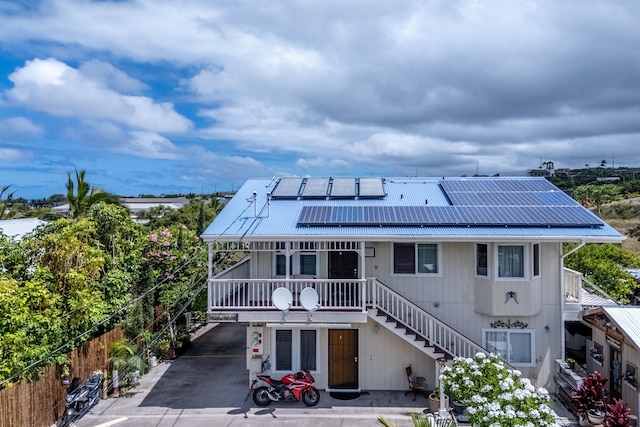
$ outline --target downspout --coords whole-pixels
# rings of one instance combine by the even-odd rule
[[[580,244],[561,257],[561,285],[560,290],[561,312],[561,320],[562,324],[561,331],[561,350],[562,358],[564,359],[566,350],[565,337],[564,313],[565,311],[565,283],[564,266],[564,262],[565,258],[575,252],[579,249],[586,245],[586,240],[581,238]]]
[[[207,278],[208,276],[207,283],[207,312],[211,311],[212,301],[212,292],[210,279],[211,280],[213,276],[213,243],[209,241],[208,245],[208,271]]]

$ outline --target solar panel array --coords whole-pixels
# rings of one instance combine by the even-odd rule
[[[303,199],[324,198],[379,198],[385,198],[384,183],[382,178],[280,178],[271,194],[273,199],[292,199],[299,198]]]
[[[578,205],[568,206],[473,207],[469,206],[309,206],[303,207],[298,219],[298,226],[478,226],[559,227],[598,227],[603,225],[602,221],[586,209]]]
[[[492,180],[471,179],[467,180],[440,180],[440,186],[454,206],[575,206],[576,202],[569,196],[558,189],[545,179],[498,179]]]

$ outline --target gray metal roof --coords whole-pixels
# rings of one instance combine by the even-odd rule
[[[265,240],[302,237],[320,240],[328,238],[351,239],[374,241],[409,239],[436,239],[440,241],[489,240],[530,240],[534,239],[560,241],[619,242],[624,239],[616,230],[594,216],[601,226],[592,227],[514,226],[488,226],[476,227],[471,225],[421,226],[400,224],[383,226],[371,225],[344,226],[337,224],[326,226],[299,226],[298,220],[303,207],[316,206],[452,206],[451,202],[441,184],[443,180],[460,182],[462,187],[469,186],[468,180],[488,187],[497,181],[502,187],[508,181],[509,186],[525,181],[530,185],[532,180],[547,190],[549,194],[562,192],[543,178],[522,177],[462,178],[443,178],[413,177],[409,178],[383,178],[385,197],[373,198],[315,198],[295,197],[269,200],[267,194],[272,192],[277,183],[277,179],[253,179],[246,182],[203,234],[203,238],[208,241]],[[562,203],[581,206],[567,197]],[[503,196],[515,198],[515,193],[506,191]],[[539,206],[545,206],[545,197],[540,197]],[[483,206],[482,209],[490,210],[493,206]],[[587,215],[593,215],[583,207]],[[509,206],[515,205],[511,199]]]
[[[7,236],[12,238],[16,240],[20,240],[24,235],[33,231],[38,226],[47,223],[44,221],[40,220],[37,218],[20,218],[22,219],[0,220],[0,231]]]
[[[624,335],[630,339],[636,348],[640,349],[640,307],[636,306],[625,306],[615,307],[605,306],[603,309],[608,318],[613,322]]]

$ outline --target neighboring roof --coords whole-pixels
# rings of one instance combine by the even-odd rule
[[[19,240],[26,234],[31,232],[38,226],[47,223],[44,221],[42,221],[37,218],[20,218],[22,219],[0,220],[0,231],[7,236]]]
[[[149,209],[162,206],[175,210],[179,209],[190,202],[186,197],[174,197],[172,198],[120,198],[120,202],[132,213],[149,210]]]
[[[640,349],[640,307],[636,306],[622,306],[620,307],[603,307],[604,312],[609,318],[618,328],[622,333],[632,341],[636,348]]]
[[[363,195],[359,184],[360,178],[329,178],[252,179],[246,182],[203,234],[203,238],[208,241],[259,240],[303,236],[307,239],[321,239],[325,237],[344,239],[359,239],[367,241],[425,238],[433,237],[442,240],[535,240],[606,242],[621,242],[623,236],[544,178],[521,177],[447,178],[437,177],[377,178],[382,184],[382,194],[375,178],[366,178]],[[356,185],[354,189],[347,187],[352,180]]]
[[[155,207],[164,206],[174,210],[178,209],[189,203],[189,200],[185,197],[176,197],[174,198],[120,198],[121,204],[125,207],[132,213],[148,210]],[[66,214],[69,210],[69,204],[63,204],[52,208],[56,212]]]
[[[581,305],[584,307],[614,306],[618,304],[611,299],[605,298],[590,292],[582,286],[581,288]]]

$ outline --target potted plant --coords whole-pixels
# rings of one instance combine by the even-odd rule
[[[577,391],[572,394],[572,405],[575,412],[583,423],[587,419],[589,410],[594,410],[592,415],[595,419],[596,415],[604,415],[603,409],[605,404],[607,391],[605,386],[608,380],[601,375],[597,370],[584,378],[580,387]],[[596,413],[596,411],[601,411],[602,414]]]
[[[619,399],[614,399],[614,403],[607,405],[608,410],[605,417],[604,423],[606,427],[625,427],[629,426],[630,422],[630,409],[628,405],[623,400]]]
[[[572,358],[567,358],[566,361],[568,365],[569,369],[573,370],[575,368],[576,360]]]
[[[437,387],[429,396],[429,411],[432,413],[437,413],[440,409],[440,393]],[[444,396],[444,405],[445,409],[449,410],[449,397],[446,393]]]
[[[111,344],[111,356],[109,362],[112,368],[113,397],[119,397],[119,383],[121,379],[124,384],[131,384],[134,371],[144,372],[148,372],[148,365],[144,357],[138,353],[138,349],[136,345],[128,341],[126,338],[115,342]]]

